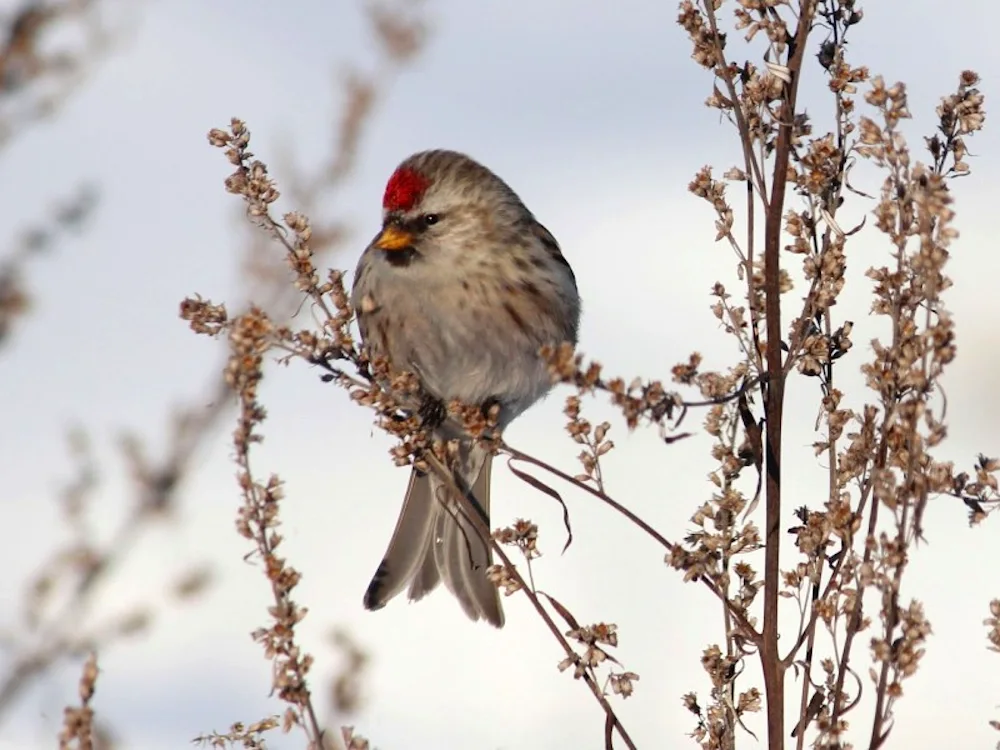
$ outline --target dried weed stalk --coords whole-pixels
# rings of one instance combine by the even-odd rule
[[[83,184],[69,200],[62,201],[51,210],[44,220],[22,231],[14,241],[11,248],[0,257],[0,347],[6,343],[16,324],[31,311],[31,296],[25,281],[26,269],[30,261],[36,256],[51,250],[64,234],[79,231],[94,210],[97,199],[97,191],[91,186]]]
[[[874,717],[866,732],[870,750],[886,744],[905,682],[918,668],[930,627],[919,601],[899,597],[910,551],[923,533],[922,517],[930,496],[960,497],[976,524],[998,506],[997,461],[981,457],[968,473],[932,456],[946,434],[940,377],[955,355],[954,328],[941,297],[952,284],[944,272],[955,231],[949,180],[968,173],[966,139],[983,126],[983,100],[975,73],[962,72],[956,91],[940,102],[937,131],[925,140],[931,160],[916,162],[900,128],[909,117],[905,85],[888,85],[848,59],[845,38],[864,17],[854,0],[737,0],[730,23],[760,55],[761,63],[730,61],[720,2],[682,1],[678,21],[692,41],[695,61],[713,74],[713,90],[706,103],[733,123],[744,157],[718,180],[707,166],[691,182],[690,191],[710,204],[715,212],[716,241],[724,241],[736,258],[737,293],[716,281],[711,311],[743,356],[724,371],[704,371],[697,352],[672,369],[673,384],[699,392],[699,400],[686,399],[657,380],[612,378],[567,346],[545,352],[554,380],[574,387],[565,409],[570,437],[581,446],[582,473],[574,476],[503,443],[490,413],[458,402],[447,405],[447,420],[507,458],[512,472],[527,484],[562,503],[561,493],[523,467],[544,472],[611,506],[664,548],[665,562],[708,589],[720,604],[724,640],[706,647],[700,660],[712,686],[707,704],[689,692],[682,703],[697,718],[692,737],[706,750],[735,748],[750,714],[766,709],[766,744],[773,750],[784,748],[789,729],[797,747],[848,748],[849,717],[862,698],[866,670]],[[265,164],[250,153],[246,125],[237,119],[208,135],[235,168],[225,187],[244,200],[250,217],[283,251],[294,285],[320,317],[319,328],[294,329],[255,309],[231,318],[224,307],[196,297],[182,303],[182,315],[198,333],[228,334],[233,352],[227,374],[243,405],[236,438],[245,503],[240,528],[256,544],[275,593],[274,625],[262,635],[278,665],[275,682],[314,741],[318,734],[304,682],[309,663],[291,640],[302,611],[289,598],[297,576],[275,553],[279,482],[257,483],[250,474],[248,451],[264,413],[255,393],[267,353],[317,366],[356,403],[374,411],[376,425],[394,437],[392,461],[434,472],[464,494],[451,466],[455,445],[432,440],[419,417],[423,397],[415,376],[390,373],[386,361],[370,359],[357,343],[343,272],[318,272],[313,247],[317,235],[304,212],[271,215],[279,194]],[[603,393],[620,412],[627,428],[655,427],[666,445],[690,435],[679,430],[691,407],[701,407],[713,461],[710,495],[693,511],[691,532],[680,542],[671,541],[607,493],[600,462],[612,449],[607,422],[595,427],[582,416],[582,396]],[[538,555],[539,529],[528,519],[491,533],[471,508],[462,510],[492,544],[499,560],[489,577],[508,594],[523,592],[566,653],[559,667],[584,680],[606,714],[605,746],[635,746],[607,699],[607,690],[628,697],[639,675],[611,666],[620,631],[615,623],[581,625],[566,605],[537,588],[531,563]],[[834,375],[852,350],[853,322],[834,313],[845,284],[847,244],[865,225],[841,227],[845,201],[871,201],[874,227],[888,239],[887,265],[870,268],[874,313],[885,325],[862,369],[868,390],[867,402],[850,409]],[[826,486],[798,509],[783,503],[781,473],[785,383],[794,376],[815,382],[819,414],[814,454],[830,466]],[[819,135],[797,102],[799,78],[808,59],[821,66],[835,107],[829,131]],[[882,173],[881,195],[873,200],[850,184],[851,168],[861,160]],[[798,630],[779,641],[780,601],[797,612]],[[786,712],[784,683],[790,669],[801,684],[798,705]],[[727,196],[728,183],[743,184],[747,194],[739,219]],[[801,302],[783,316],[782,302],[798,282],[806,288]],[[747,684],[747,656],[758,658],[764,685]],[[527,581],[505,553],[504,546],[517,547],[527,563]],[[868,648],[867,671],[855,641],[864,633]],[[789,525],[790,551],[781,557],[782,529]],[[863,86],[864,115],[855,98]]]
[[[239,318],[229,333],[231,356],[226,371],[227,380],[239,398],[239,415],[233,441],[239,473],[238,478],[244,501],[238,515],[237,529],[240,534],[254,543],[256,554],[270,583],[274,602],[269,611],[272,621],[269,627],[256,629],[252,634],[273,664],[273,688],[279,699],[289,704],[283,719],[284,730],[299,724],[305,729],[311,750],[321,749],[323,734],[306,680],[313,661],[311,656],[301,651],[295,640],[296,626],[307,613],[291,597],[300,578],[299,573],[276,554],[283,540],[277,529],[279,525],[279,504],[282,497],[281,483],[273,474],[265,484],[254,479],[250,464],[250,447],[261,439],[258,429],[266,414],[257,399],[257,387],[262,377],[263,357],[269,348],[270,323],[261,311],[253,309]]]
[[[719,467],[710,477],[719,490],[692,517],[698,529],[674,564],[687,569],[708,562],[726,599],[744,612],[763,590],[761,630],[734,629],[729,610],[724,612],[725,651],[712,645],[702,661],[712,681],[711,703],[703,709],[691,693],[683,702],[699,719],[693,735],[703,748],[735,748],[745,693],[735,698],[745,656],[757,654],[763,674],[768,748],[783,748],[788,727],[799,749],[810,735],[814,747],[848,748],[849,716],[862,697],[865,671],[854,641],[869,632],[868,698],[875,708],[866,747],[879,749],[888,739],[904,683],[918,668],[930,627],[919,601],[899,597],[911,548],[923,534],[922,516],[931,495],[955,495],[964,501],[975,524],[997,505],[996,462],[980,456],[973,473],[959,473],[932,454],[946,434],[940,377],[955,355],[954,327],[941,296],[952,284],[944,272],[955,231],[949,180],[968,173],[966,139],[982,127],[984,117],[977,75],[963,71],[956,91],[940,101],[937,131],[924,140],[931,159],[923,164],[912,156],[901,126],[910,117],[904,84],[890,85],[849,60],[846,38],[864,16],[855,0],[813,0],[731,3],[732,18],[722,18],[723,3],[683,0],[678,20],[693,44],[693,59],[713,75],[713,89],[705,104],[719,111],[736,128],[744,158],[717,180],[707,166],[690,183],[691,192],[710,203],[716,215],[716,236],[734,251],[740,290],[736,298],[716,282],[712,311],[745,356],[737,367],[761,381],[762,420],[744,399],[712,407],[705,425]],[[847,199],[873,202],[874,227],[887,238],[889,264],[867,271],[873,285],[872,313],[885,321],[886,333],[872,340],[873,359],[861,365],[870,396],[861,408],[849,408],[834,376],[852,346],[853,323],[834,312],[844,286],[847,242],[865,226],[842,227],[838,218]],[[796,376],[815,379],[819,406],[815,452],[829,466],[828,486],[813,502],[793,510],[782,503],[782,431],[785,381]],[[807,60],[815,60],[825,75],[835,114],[827,132],[814,132],[814,123],[797,103],[798,83]],[[884,175],[880,195],[874,202],[850,183],[851,168],[862,159]],[[765,499],[763,536],[747,519],[757,504],[741,492],[743,470],[753,466]],[[727,55],[728,22],[762,62],[736,62]],[[798,608],[799,629],[778,643],[779,598]],[[789,668],[802,683],[798,705],[786,712],[783,687]],[[747,192],[740,228],[726,193],[729,183],[742,184]],[[795,283],[793,275],[806,284],[802,302],[783,318],[781,304]],[[789,532],[797,560],[791,565],[778,553],[791,513],[797,521]],[[762,578],[745,556],[763,544],[765,551]],[[856,96],[862,87],[866,114],[860,114]],[[799,256],[800,271],[787,261]]]

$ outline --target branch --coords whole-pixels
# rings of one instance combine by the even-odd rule
[[[782,330],[780,295],[780,261],[782,218],[787,180],[798,85],[807,41],[815,8],[813,0],[801,0],[798,24],[789,52],[788,68],[790,77],[781,108],[772,182],[771,200],[767,207],[764,248],[765,272],[766,359],[769,378],[765,403],[766,457],[765,501],[766,507],[765,534],[764,606],[761,657],[767,696],[768,744],[770,750],[781,750],[784,745],[784,671],[778,650],[778,595],[781,582],[780,559],[782,421],[785,378],[781,352]]]

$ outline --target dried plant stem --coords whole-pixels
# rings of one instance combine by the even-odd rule
[[[756,295],[754,276],[756,220],[756,204],[753,183],[747,178],[747,245],[745,270],[748,295],[748,299],[754,299]],[[761,358],[760,322],[758,313],[755,308],[751,308],[751,355],[748,359],[754,363],[757,369],[758,377],[763,370],[763,365]],[[750,156],[748,150],[743,148],[747,163],[757,163]],[[766,209],[766,201],[762,196],[762,201]]]
[[[306,679],[312,664],[312,656],[302,652],[296,641],[296,628],[307,612],[293,600],[292,593],[300,578],[300,574],[276,553],[283,540],[277,529],[280,525],[279,508],[283,494],[280,481],[274,475],[264,484],[254,479],[250,457],[251,447],[262,440],[257,428],[267,415],[257,399],[258,387],[262,376],[263,354],[269,347],[270,324],[262,312],[255,308],[237,320],[230,332],[231,355],[226,371],[227,380],[238,397],[239,415],[233,438],[239,485],[244,501],[239,510],[236,527],[241,536],[252,541],[271,589],[274,605],[268,609],[272,625],[253,631],[253,639],[263,646],[266,657],[272,661],[273,671],[272,687],[280,699],[289,705],[285,726],[302,725],[308,738],[310,750],[322,750],[323,733]]]
[[[781,462],[782,428],[785,376],[781,352],[782,330],[780,292],[780,260],[782,220],[798,85],[803,58],[815,8],[812,0],[802,0],[794,42],[787,65],[791,81],[786,84],[775,154],[770,201],[767,207],[764,249],[765,280],[766,352],[768,380],[765,407],[766,478],[765,483],[765,553],[762,645],[760,652],[765,683],[769,750],[781,750],[784,745],[784,669],[778,650],[778,595],[781,582],[780,556],[781,518]]]
[[[295,659],[290,665],[295,678],[298,682],[295,702],[305,714],[307,732],[310,736],[310,747],[319,750],[323,747],[323,731],[311,698],[311,693],[306,685],[306,675],[309,658],[307,654],[303,659]],[[270,516],[256,503],[249,504],[251,524],[257,549],[265,563],[265,573],[271,574],[271,560],[275,558],[276,547],[273,535],[269,537],[268,529],[272,527],[276,517]],[[275,606],[276,620],[281,613],[290,613],[296,611],[296,605],[290,600],[289,589],[274,576],[268,575]],[[244,455],[243,460],[238,458],[237,463],[244,469],[246,478],[253,484],[248,455]],[[287,650],[294,656],[298,656],[298,648],[292,641],[291,627],[285,626],[288,636]]]
[[[739,104],[740,100],[733,77],[727,74],[721,76],[725,82],[730,100],[733,105],[730,111],[733,113],[741,141],[743,145],[744,163],[746,168],[748,182],[757,192],[766,211],[769,205],[768,191],[762,168],[764,161],[756,159],[754,155],[750,130],[743,112]],[[716,15],[716,8],[713,2],[704,2],[704,8],[710,29],[716,57],[719,66],[726,66],[726,61]],[[749,216],[753,216],[752,210]]]
[[[837,661],[838,673],[834,689],[831,725],[835,728],[847,708],[844,701],[843,688],[849,666],[854,639],[861,630],[863,615],[862,599],[858,597],[856,604],[852,611],[847,627],[843,649],[837,653]],[[879,503],[875,500],[872,504],[867,532],[867,539],[874,539],[878,521]],[[873,470],[878,471],[885,466],[887,447],[884,437]],[[862,565],[870,564],[875,546],[867,544],[862,560]],[[860,501],[858,513],[863,513],[869,493],[864,492]],[[867,489],[871,488],[870,474]]]
[[[818,557],[812,561],[814,579],[811,584],[810,617],[804,628],[800,628],[800,640],[786,658],[787,662],[793,660],[801,644],[802,633],[806,636],[806,649],[799,707],[800,726],[796,739],[796,750],[803,750],[807,725],[807,709],[812,682],[812,672],[818,615],[817,603],[820,599],[820,593],[823,564],[823,557]],[[829,502],[835,502],[839,491],[837,479],[838,472],[837,439],[828,422],[827,427],[828,492]],[[830,577],[827,588],[823,593],[824,600],[839,578],[840,567],[848,554],[845,544],[841,549],[836,566]],[[834,386],[834,366],[830,362],[825,369],[824,393],[829,394]],[[833,330],[830,312],[827,308],[823,313],[825,333],[828,338],[832,336]],[[843,122],[838,115],[838,126]],[[839,112],[840,98],[837,98]],[[844,135],[840,132],[841,141]]]

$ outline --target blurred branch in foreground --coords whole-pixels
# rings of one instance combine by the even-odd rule
[[[54,115],[71,95],[77,91],[95,64],[128,38],[137,19],[131,16],[140,3],[117,0],[66,0],[46,2],[30,0],[0,21],[0,152],[10,145],[15,136],[34,123]]]
[[[36,256],[51,250],[65,233],[81,231],[85,222],[94,211],[98,198],[97,190],[93,186],[83,185],[77,191],[76,195],[56,206],[45,219],[23,232],[15,241],[12,248],[0,257],[0,349],[5,344],[18,321],[30,312],[31,296],[25,280],[27,264]]]

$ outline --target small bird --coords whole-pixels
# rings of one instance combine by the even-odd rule
[[[433,149],[409,156],[393,172],[384,191],[382,229],[359,258],[351,297],[364,345],[372,356],[383,356],[393,370],[414,372],[426,394],[444,404],[454,399],[473,406],[499,405],[497,428],[502,429],[550,390],[551,378],[540,348],[576,342],[581,307],[575,277],[556,240],[524,205],[514,191],[492,171],[461,153]],[[401,512],[386,552],[363,598],[366,609],[377,610],[409,585],[408,599],[418,601],[442,581],[470,618],[503,627],[504,617],[497,589],[485,576],[493,554],[465,512],[451,485],[432,473],[413,469]],[[435,428],[435,438],[460,441],[456,472],[475,499],[489,528],[491,453],[446,422]]]

